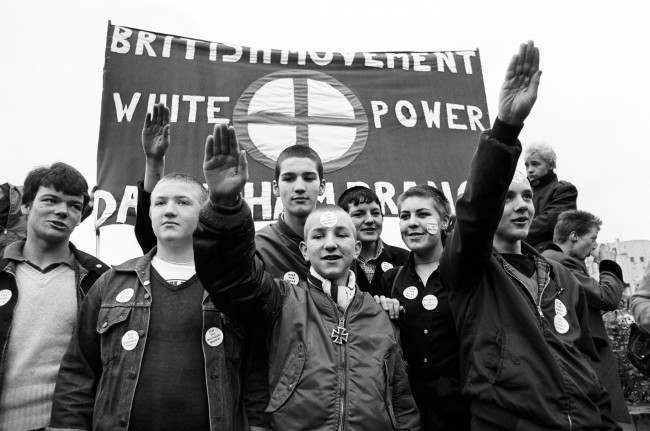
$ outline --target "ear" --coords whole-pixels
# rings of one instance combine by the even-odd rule
[[[278,185],[277,180],[273,180],[272,183],[272,190],[275,197],[279,197],[280,195],[279,189]]]
[[[572,231],[569,235],[569,240],[572,242],[577,242],[579,238],[575,231]]]
[[[355,243],[355,248],[354,255],[355,259],[357,259],[362,249],[362,243],[358,240],[356,240]]]
[[[28,215],[31,208],[31,204],[22,204],[20,208],[21,209],[21,213],[26,216]]]
[[[299,249],[300,249],[302,255],[306,262],[309,262],[309,259],[307,251],[307,246],[305,242],[306,241],[301,241],[299,245]]]
[[[320,181],[319,190],[319,196],[321,196],[324,194],[325,190],[326,183],[325,179],[321,179]]]

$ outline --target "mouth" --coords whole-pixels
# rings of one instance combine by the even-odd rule
[[[58,230],[67,230],[68,228],[67,224],[64,223],[59,221],[53,220],[49,220],[48,223],[54,228]]]
[[[335,262],[342,259],[342,256],[338,255],[326,255],[321,258],[322,260],[327,261]]]
[[[375,228],[363,228],[359,231],[366,233],[374,233],[378,230]]]
[[[310,200],[306,197],[295,197],[291,199],[294,202],[301,203],[305,203],[309,201]]]
[[[420,232],[410,232],[412,233],[407,233],[407,237],[412,239],[416,239],[420,238],[424,236],[424,233]]]
[[[175,222],[171,221],[166,221],[162,223],[161,226],[179,226],[179,224]]]
[[[516,225],[519,226],[524,226],[529,222],[529,218],[527,217],[516,217],[518,218],[511,219],[511,222]]]

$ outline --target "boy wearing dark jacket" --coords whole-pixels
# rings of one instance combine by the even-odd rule
[[[271,400],[267,407],[273,429],[296,429],[323,430],[347,429],[366,430],[419,429],[419,416],[410,392],[397,337],[387,315],[370,296],[357,288],[350,266],[360,250],[354,227],[347,213],[335,206],[319,207],[307,217],[304,230],[305,240],[299,244],[301,253],[311,264],[308,278],[297,283],[273,278],[264,270],[264,265],[255,254],[254,228],[250,210],[239,196],[248,176],[245,153],[240,152],[232,127],[218,126],[206,142],[204,170],[211,197],[201,212],[200,225],[195,234],[195,258],[199,276],[213,297],[236,305],[251,304],[262,317],[269,334]]]
[[[449,298],[461,342],[460,350],[461,378],[464,394],[470,398],[472,430],[603,430],[618,429],[609,414],[609,399],[584,353],[594,354],[593,343],[586,329],[586,300],[575,279],[562,265],[548,261],[522,241],[526,236],[534,213],[531,187],[524,175],[514,173],[521,148],[516,138],[535,101],[540,78],[538,49],[529,41],[510,62],[501,91],[498,116],[491,131],[483,133],[472,162],[465,192],[456,204],[457,222],[450,241],[445,248],[440,266],[441,279],[449,292]]]

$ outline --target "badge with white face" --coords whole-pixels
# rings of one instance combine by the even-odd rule
[[[322,213],[319,219],[321,225],[325,227],[331,227],[335,226],[338,220],[337,216],[334,212],[330,211],[325,211],[327,212]]]
[[[555,314],[562,317],[566,316],[567,312],[567,310],[564,304],[560,300],[556,298],[554,302],[555,312]]]
[[[409,286],[404,290],[403,295],[405,298],[411,300],[416,298],[418,294],[418,290],[417,287],[413,286]]]
[[[427,232],[431,235],[435,235],[439,232],[439,228],[437,223],[436,222],[426,223],[426,228]]]
[[[138,332],[134,330],[128,330],[123,336],[121,340],[122,347],[126,350],[129,351],[133,350],[136,346],[138,344],[139,338]]]
[[[125,303],[132,299],[132,298],[134,294],[134,289],[132,288],[127,288],[119,292],[119,293],[116,297],[116,301],[121,303]]]
[[[206,331],[205,336],[205,340],[208,345],[212,347],[216,347],[220,345],[223,341],[223,334],[222,330],[216,327],[211,327]]]
[[[4,290],[0,290],[0,306],[3,306],[8,303],[12,296],[12,292],[8,289],[2,289]]]
[[[290,283],[294,285],[298,285],[299,281],[299,277],[297,273],[292,271],[291,271],[284,273],[283,280]]]
[[[425,295],[423,299],[422,300],[422,305],[425,309],[430,311],[435,309],[436,308],[438,304],[438,300],[436,296],[432,294],[428,294],[430,295]]]
[[[569,324],[567,320],[563,317],[557,314],[554,318],[554,324],[555,328],[558,333],[563,334],[567,333],[569,329]]]
[[[383,262],[382,261],[381,266],[382,271],[386,272],[393,268],[393,266],[391,263],[387,262]]]

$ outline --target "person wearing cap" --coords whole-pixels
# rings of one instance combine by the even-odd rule
[[[595,356],[595,349],[587,327],[586,297],[572,274],[559,263],[545,259],[532,247],[524,242],[535,211],[531,186],[525,175],[515,172],[521,149],[517,137],[536,100],[541,73],[539,69],[539,51],[531,41],[520,46],[519,53],[513,56],[500,92],[498,115],[492,128],[482,134],[471,164],[465,191],[456,204],[456,224],[442,254],[439,271],[442,282],[449,293],[449,300],[460,340],[460,368],[463,394],[469,398],[472,430],[610,430],[619,429],[611,417],[609,399],[586,355]]]
[[[306,217],[300,251],[310,266],[308,278],[296,282],[272,277],[265,269],[265,264],[257,256],[253,221],[250,209],[240,196],[248,176],[245,152],[240,151],[233,128],[220,125],[207,140],[203,167],[211,198],[203,207],[194,243],[197,273],[212,296],[221,301],[229,301],[235,306],[251,306],[260,317],[268,334],[270,401],[266,410],[271,415],[271,428],[280,430],[318,429],[391,430],[419,430],[419,415],[410,391],[397,335],[388,316],[369,294],[359,290],[350,267],[362,247],[356,237],[356,230],[347,212],[333,205],[317,207]]]
[[[381,279],[384,273],[394,267],[404,265],[408,258],[408,252],[402,248],[383,243],[381,237],[383,222],[383,215],[379,199],[375,192],[365,186],[354,186],[344,191],[338,200],[337,205],[347,211],[351,218],[357,231],[357,237],[361,243],[361,251],[353,266],[359,288],[373,295],[379,295]]]
[[[524,154],[525,165],[528,179],[533,191],[533,203],[535,210],[535,215],[531,223],[526,242],[536,248],[539,252],[543,252],[553,241],[553,231],[560,213],[567,210],[575,210],[578,192],[575,186],[567,181],[559,180],[555,172],[557,156],[554,150],[547,144],[543,142],[528,145]]]
[[[70,241],[70,236],[79,223],[89,199],[85,178],[74,168],[64,163],[55,163],[50,166],[37,168],[27,174],[23,187],[21,212],[26,218],[26,238],[7,245],[0,260],[0,389],[0,429],[16,431],[38,429],[48,426],[55,382],[60,363],[72,335],[80,305],[92,285],[108,267],[98,259],[77,249]],[[12,210],[9,215],[10,219],[18,216]]]
[[[211,298],[196,275],[193,256],[193,232],[197,226],[200,207],[207,198],[207,192],[200,182],[188,175],[171,173],[156,183],[151,195],[150,219],[158,244],[145,255],[122,263],[104,274],[92,288],[82,306],[76,329],[62,363],[56,384],[50,429],[111,430],[115,429],[168,431],[248,430],[242,396],[244,336],[238,317],[241,307],[236,310]]]

